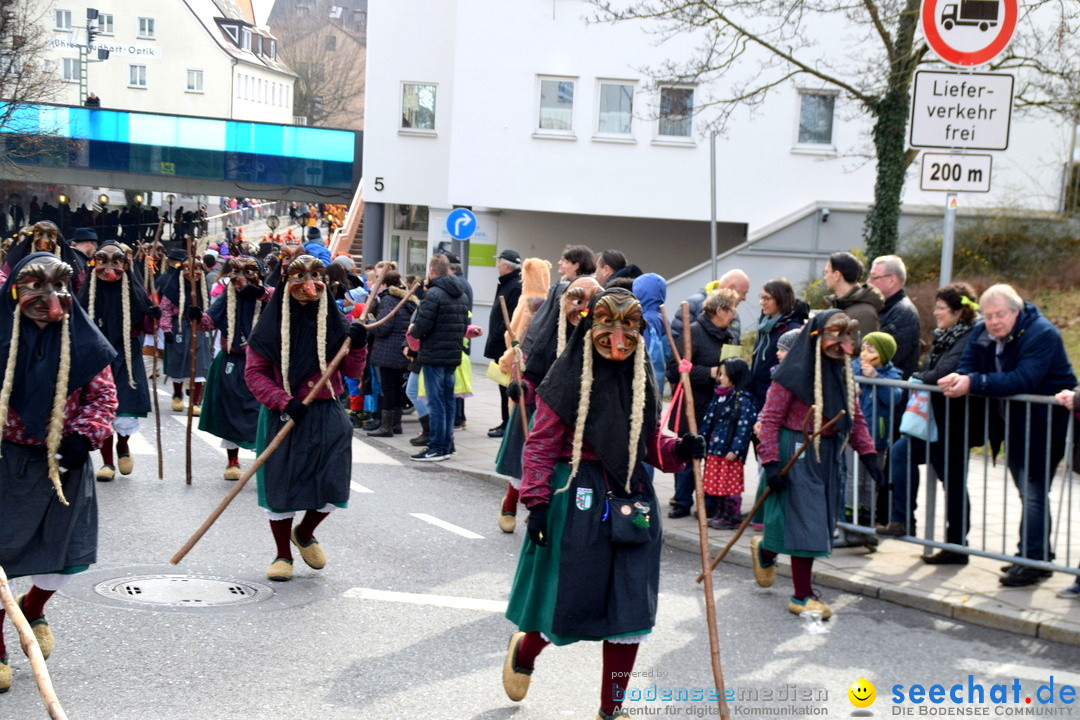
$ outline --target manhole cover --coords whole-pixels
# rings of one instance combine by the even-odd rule
[[[210,607],[253,603],[269,598],[274,594],[269,587],[245,581],[207,576],[189,575],[147,575],[125,577],[106,581],[95,586],[95,591],[105,597],[143,605],[178,607]]]

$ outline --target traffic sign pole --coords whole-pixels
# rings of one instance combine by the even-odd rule
[[[955,225],[958,193],[950,192],[946,196],[946,201],[944,221],[941,264],[940,269],[940,286],[944,287],[952,282],[952,271],[954,248]]]

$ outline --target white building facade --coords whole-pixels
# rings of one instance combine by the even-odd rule
[[[277,41],[266,28],[256,26],[251,13],[230,0],[173,0],[151,3],[134,0],[85,0],[77,4],[67,0],[51,0],[51,10],[47,17],[51,58],[47,60],[64,84],[58,103],[78,105],[86,99],[80,96],[80,45],[86,46],[88,21],[98,33],[88,57],[85,88],[99,97],[103,108],[293,124],[292,98],[295,76],[278,58]],[[97,62],[97,48],[109,49],[110,58]],[[87,20],[87,9],[97,10],[97,20]]]
[[[695,38],[679,36],[661,44],[638,23],[592,24],[585,21],[590,6],[577,0],[511,3],[502,0],[386,0],[370,3],[364,167],[365,201],[385,204],[383,228],[365,234],[365,247],[378,242],[379,257],[397,260],[407,272],[422,274],[427,255],[447,238],[444,219],[453,206],[471,206],[480,221],[469,255],[469,277],[476,290],[478,320],[486,317],[497,279],[493,258],[504,247],[555,261],[566,244],[621,249],[639,267],[671,278],[709,260],[709,141],[704,124],[709,115],[695,116],[691,110],[710,95],[710,87],[683,85],[652,87],[640,69],[693,54]],[[735,112],[717,144],[717,210],[720,251],[813,216],[814,229],[785,235],[794,253],[862,245],[857,223],[837,221],[837,212],[863,213],[873,199],[875,163],[867,158],[870,125],[864,113],[843,112],[834,91],[798,77],[778,87],[755,113]],[[1070,132],[1065,122],[1014,118],[1009,150],[994,154],[994,180],[990,194],[963,196],[964,205],[1054,211],[1060,203],[1063,167],[1071,151]],[[912,216],[941,212],[944,194],[921,191],[915,163],[903,199]],[[765,266],[754,287],[780,274]],[[409,28],[409,43],[401,43],[402,27]],[[797,287],[810,278],[790,275]],[[668,303],[678,303],[681,286]]]

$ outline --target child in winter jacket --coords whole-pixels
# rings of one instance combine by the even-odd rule
[[[742,493],[744,489],[744,464],[758,410],[754,398],[746,389],[750,379],[750,365],[740,358],[728,358],[720,363],[716,393],[706,413],[700,432],[706,438],[707,448],[704,475],[704,490],[708,501],[715,501],[715,514],[708,522],[709,526],[718,529],[730,529],[738,526],[741,518]]]

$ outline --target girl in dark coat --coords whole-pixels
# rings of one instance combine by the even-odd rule
[[[142,338],[149,322],[160,317],[161,309],[152,305],[132,269],[128,250],[114,240],[100,245],[91,261],[92,270],[89,281],[79,296],[79,302],[116,352],[112,368],[119,403],[113,425],[116,437],[116,462],[113,456],[113,435],[108,435],[101,447],[103,465],[96,475],[98,481],[111,481],[118,470],[123,476],[133,472],[133,462],[128,445],[129,437],[139,430],[139,418],[146,417],[151,409],[151,397],[141,354]]]
[[[656,617],[661,539],[659,512],[653,487],[641,464],[647,462],[668,472],[705,453],[701,436],[661,437],[658,419],[659,400],[639,334],[642,324],[641,306],[630,292],[619,289],[598,295],[539,389],[534,425],[526,446],[521,498],[531,513],[506,616],[520,628],[511,636],[503,671],[504,688],[512,701],[524,699],[537,656],[548,644],[563,645],[583,640],[603,641],[603,667],[599,718],[614,718],[634,664],[639,643],[652,629]]]
[[[374,338],[370,361],[379,370],[381,419],[379,427],[366,433],[370,437],[388,437],[402,433],[402,411],[405,405],[405,375],[408,371],[409,360],[403,353],[405,337],[413,311],[419,302],[410,296],[409,302],[384,324],[371,331]],[[401,283],[400,274],[395,270],[388,270],[384,273],[378,297],[376,320],[381,320],[393,312],[400,300],[406,296],[407,291]]]

